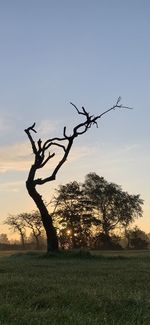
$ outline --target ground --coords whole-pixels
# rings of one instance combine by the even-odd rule
[[[36,325],[44,325],[48,324],[55,325],[108,325],[130,325],[134,324],[141,325],[150,325],[150,252],[135,252],[93,252],[94,257],[87,254],[72,256],[65,255],[48,257],[43,253],[20,253],[13,255],[15,252],[0,252],[0,324],[25,325],[35,324]]]

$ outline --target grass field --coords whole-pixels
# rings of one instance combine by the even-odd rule
[[[146,252],[141,253],[137,252],[132,253],[124,252],[107,252],[105,253],[93,252],[94,256],[65,256],[46,257],[44,253],[21,253],[11,256],[11,252],[0,252],[0,324],[25,325],[31,325],[29,324],[42,325],[48,324],[55,325],[99,325],[103,324],[122,325],[127,324],[150,325],[150,253]]]

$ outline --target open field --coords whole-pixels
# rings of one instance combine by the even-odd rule
[[[0,252],[0,324],[25,325],[31,324],[40,325],[50,324],[53,325],[99,325],[103,324],[120,325],[129,324],[146,325],[150,325],[150,252],[104,252],[103,254],[98,252],[93,252],[94,255],[100,255],[94,257],[83,255],[82,257],[74,256],[46,257],[44,253],[21,253],[11,256],[15,252]]]

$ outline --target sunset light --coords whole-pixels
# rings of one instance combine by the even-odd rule
[[[42,325],[98,325],[103,324],[126,325],[146,325],[150,324],[150,181],[149,169],[150,165],[150,19],[150,0],[128,0],[124,1],[116,0],[0,0],[0,200],[0,324],[17,325],[21,324]]]

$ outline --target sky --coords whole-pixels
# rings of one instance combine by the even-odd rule
[[[33,158],[31,147],[24,129],[36,122],[37,137],[44,139],[62,135],[63,127],[67,126],[68,135],[73,127],[80,122],[81,118],[70,104],[70,100],[80,108],[84,106],[90,114],[98,115],[115,104],[118,97],[122,96],[122,104],[133,107],[133,110],[123,109],[112,111],[99,120],[99,128],[93,127],[85,134],[77,138],[67,161],[59,172],[56,181],[39,188],[46,202],[50,201],[57,186],[75,180],[83,183],[86,173],[95,172],[109,181],[121,185],[123,190],[127,191],[131,194],[140,194],[144,202],[143,217],[136,221],[137,225],[146,232],[150,232],[150,178],[149,174],[150,158],[150,93],[149,89],[150,79],[150,4],[149,0],[75,0],[0,0],[0,233],[7,232],[9,236],[14,236],[3,223],[8,215],[31,211],[36,208],[26,190],[25,183]],[[49,174],[54,166],[54,160],[43,171],[44,176]]]

